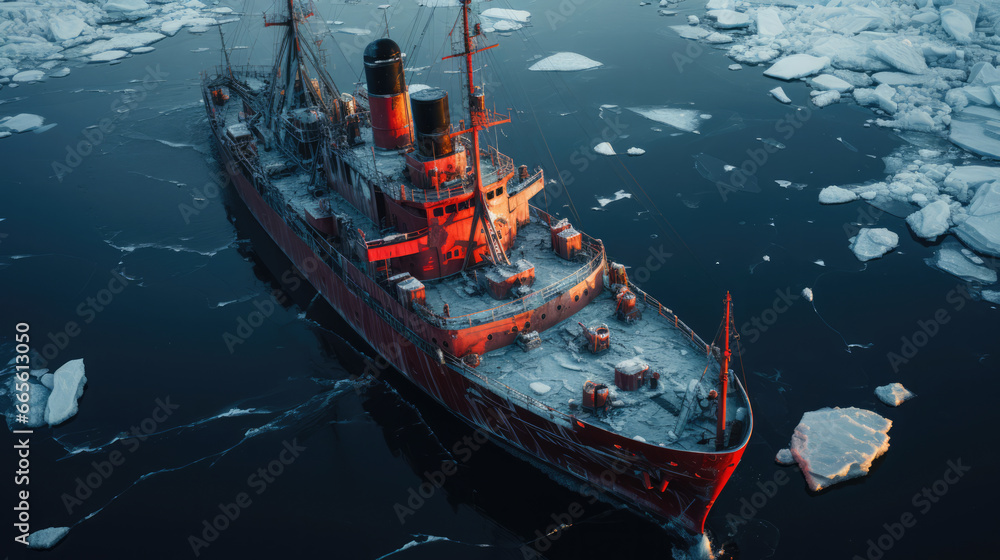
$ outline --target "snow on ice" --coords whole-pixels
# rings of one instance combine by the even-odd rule
[[[791,438],[790,453],[804,475],[808,487],[813,491],[819,491],[841,482],[867,475],[874,460],[886,452],[890,446],[888,432],[892,425],[891,421],[873,412],[853,407],[843,409],[834,407],[804,413]],[[785,458],[780,451],[776,460]]]
[[[638,114],[648,119],[688,132],[696,132],[702,119],[699,111],[690,109],[682,109],[666,107],[630,107],[629,110]]]
[[[963,253],[959,244],[954,242],[947,242],[938,249],[933,257],[926,259],[927,264],[968,282],[976,282],[982,284],[992,284],[997,282],[998,278],[996,271],[981,265],[983,259]],[[980,264],[976,263],[973,258],[979,260]]]
[[[627,154],[630,156],[639,156],[645,154],[646,152],[645,150],[637,147],[631,147],[627,150]]]
[[[815,74],[827,67],[831,62],[830,58],[824,56],[818,57],[807,54],[795,54],[780,59],[764,72],[764,75],[785,80],[791,80]]]
[[[85,368],[83,359],[76,359],[66,363],[54,372],[53,388],[45,408],[45,422],[51,426],[61,424],[76,414],[78,407],[77,401],[82,396],[86,382]]]
[[[795,464],[795,460],[789,448],[784,448],[779,450],[775,457],[776,463],[787,466]]]
[[[52,527],[36,531],[28,535],[28,548],[35,549],[49,549],[56,545],[69,531],[70,527]]]
[[[850,238],[850,247],[858,259],[863,262],[879,258],[897,247],[899,240],[897,234],[884,228],[862,228],[855,237]]]
[[[791,100],[786,94],[783,89],[779,86],[769,91],[772,96],[779,101],[786,104],[790,104]]]
[[[560,52],[543,59],[530,66],[528,70],[535,71],[578,71],[596,68],[602,66],[603,64],[580,54],[569,52]]]
[[[853,201],[857,199],[858,195],[851,191],[837,186],[828,186],[820,191],[819,196],[819,202],[823,204],[839,204]]]
[[[38,115],[22,113],[14,116],[0,118],[0,131],[5,130],[14,133],[19,133],[29,131],[41,127],[44,122],[44,118]]]
[[[874,392],[877,397],[884,403],[889,406],[896,407],[915,396],[913,393],[908,390],[900,383],[892,383],[887,385],[877,387]]]
[[[594,151],[599,154],[608,156],[612,156],[616,154],[613,148],[609,142],[601,142],[594,147]]]
[[[632,194],[627,192],[624,190],[619,190],[614,193],[612,198],[598,196],[597,201],[600,206],[603,207],[613,202],[627,198],[631,198]]]

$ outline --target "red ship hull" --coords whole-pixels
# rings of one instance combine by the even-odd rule
[[[547,468],[552,467],[581,481],[576,489],[591,497],[600,492],[636,510],[650,514],[691,533],[702,533],[710,508],[742,458],[750,433],[743,434],[740,447],[720,452],[696,452],[649,445],[573,419],[542,412],[487,388],[490,380],[456,370],[455,365],[445,365],[417,339],[408,325],[416,328],[422,321],[348,260],[335,255],[333,266],[304,241],[262,197],[255,186],[242,172],[217,131],[213,131],[236,190],[260,224],[305,277],[331,305],[385,360],[447,409],[512,451]]]

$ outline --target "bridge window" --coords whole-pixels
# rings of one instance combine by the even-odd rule
[[[494,191],[491,191],[486,193],[486,198],[489,200],[493,199],[495,195]]]
[[[499,196],[503,194],[504,187],[502,186],[498,188],[497,188],[495,192],[496,196]]]
[[[452,204],[445,207],[445,211],[447,214],[451,214],[456,212],[457,211],[456,204]]]
[[[470,206],[470,202],[468,201],[465,201],[458,203],[458,210],[464,210],[469,208]]]
[[[433,216],[436,217],[440,217],[444,215],[444,208],[442,207],[438,207],[433,209]]]

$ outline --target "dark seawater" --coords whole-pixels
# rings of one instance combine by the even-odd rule
[[[391,370],[357,383],[373,354],[308,286],[296,283],[290,266],[232,191],[204,189],[219,168],[200,98],[199,71],[220,61],[215,29],[205,34],[182,32],[119,64],[76,66],[68,77],[0,91],[0,115],[35,112],[57,127],[0,140],[3,167],[0,194],[0,364],[13,357],[14,324],[27,321],[38,347],[65,337],[65,349],[50,350],[50,370],[73,358],[85,358],[88,381],[78,414],[63,426],[36,430],[31,440],[31,528],[74,527],[47,558],[184,558],[194,555],[189,536],[204,538],[204,521],[237,509],[239,514],[198,553],[206,558],[321,557],[375,559],[417,542],[392,558],[524,558],[527,548],[548,558],[669,557],[678,537],[637,515],[588,499],[493,444],[477,444],[474,432]],[[637,3],[510,0],[494,4],[532,11],[532,26],[508,35],[482,59],[497,110],[515,109],[498,142],[515,160],[564,179],[534,201],[605,241],[612,259],[634,265],[644,288],[672,308],[705,338],[715,334],[726,289],[733,293],[737,326],[758,318],[765,328],[743,327],[741,363],[755,411],[756,428],[742,463],[712,510],[708,525],[715,545],[740,558],[868,558],[869,538],[892,546],[883,558],[958,558],[990,551],[997,487],[993,482],[998,356],[996,308],[955,294],[960,281],[923,264],[932,249],[909,234],[903,220],[862,205],[819,206],[816,195],[823,186],[883,179],[882,158],[903,142],[890,131],[862,126],[872,113],[849,103],[813,108],[804,83],[782,84],[794,105],[781,105],[765,94],[777,85],[752,66],[734,73],[722,51],[681,39],[667,27],[704,12],[701,2],[681,3],[678,16],[662,17]],[[891,448],[865,478],[811,495],[797,470],[774,464],[804,412],[828,406],[858,406],[892,419]],[[380,32],[378,4],[316,4],[325,19],[377,30],[370,36],[336,35],[349,61],[326,40],[332,73],[346,92],[357,81],[362,47]],[[403,0],[390,11],[391,34],[421,67],[449,53],[445,37],[458,12],[438,9],[420,49],[412,50],[429,12]],[[782,142],[755,173],[756,187],[721,193],[694,165],[713,158],[738,167],[765,145],[757,137]],[[897,251],[864,267],[847,248],[847,238],[860,220],[901,233]],[[229,45],[254,46],[254,62],[266,62],[275,34],[257,25],[268,2],[250,2],[243,24],[225,26]],[[683,133],[624,109],[646,106],[688,107],[706,115],[697,134]],[[4,435],[3,556],[30,557],[13,539],[13,437]],[[605,63],[601,69],[575,73],[529,73],[532,57],[573,51]],[[114,128],[60,180],[52,166],[104,118],[116,118]],[[888,357],[941,309],[949,320],[895,373]],[[895,410],[880,404],[872,389],[899,380],[919,396]],[[410,77],[410,82],[447,86],[458,100],[458,77],[447,64]],[[410,494],[452,458],[460,465],[422,504]],[[122,90],[140,87],[149,67],[161,76],[122,114]],[[606,139],[622,154],[631,145],[647,150],[640,158],[596,156],[590,148]],[[584,512],[567,531],[540,539],[576,503]],[[595,212],[596,198],[622,189],[634,195]],[[951,460],[971,469],[953,484],[941,483]],[[141,441],[114,439],[144,422],[153,434]],[[936,483],[947,492],[932,503],[912,499]],[[815,308],[797,294],[808,285],[815,293]],[[802,190],[779,188],[775,179],[807,184]],[[77,336],[61,336],[70,320],[81,325]],[[267,318],[250,331],[237,328],[262,314]],[[782,292],[791,294],[791,305],[774,306]],[[910,512],[916,526],[895,527]],[[236,344],[225,333],[249,335]],[[255,474],[270,465],[277,476]]]

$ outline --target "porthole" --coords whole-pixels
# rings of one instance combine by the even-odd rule
[[[560,304],[561,305],[557,305],[557,310],[561,310],[562,309],[562,305]]]
[[[511,327],[511,333],[515,334],[518,332],[518,328],[516,325]]]
[[[529,330],[530,326],[530,322],[526,322],[524,326],[524,328],[526,331]]]
[[[579,294],[578,294],[574,296],[574,301],[578,302],[580,298]]]
[[[493,336],[492,334],[488,334],[486,339],[491,341],[493,340]]]
[[[583,293],[584,296],[588,296],[589,294],[589,289],[585,289]]]
[[[432,343],[437,344],[437,342],[436,338],[432,338]]]
[[[546,314],[544,312],[541,316],[541,319],[545,320],[544,319],[546,318]]]

